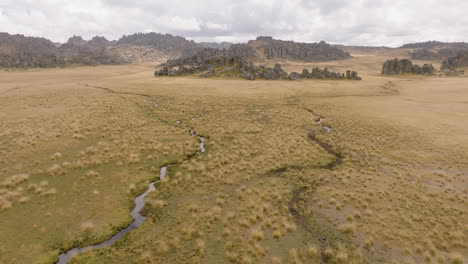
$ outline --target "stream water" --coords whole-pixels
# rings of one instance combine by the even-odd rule
[[[150,192],[155,190],[155,184],[166,177],[168,167],[169,167],[175,164],[164,166],[160,168],[160,180],[148,183],[148,188],[145,192],[134,199],[135,205],[134,209],[129,213],[134,220],[131,224],[114,235],[109,239],[98,244],[93,245],[81,248],[74,248],[64,253],[60,254],[58,259],[57,264],[66,264],[73,256],[90,250],[103,248],[112,245],[119,240],[126,234],[142,225],[146,219],[146,217],[141,215],[140,212],[143,208],[145,204],[145,199]],[[206,150],[205,143],[206,139],[196,134],[195,130],[189,130],[191,136],[196,136],[200,139],[199,148],[199,152],[196,154],[204,153]],[[185,162],[189,160],[184,160]]]

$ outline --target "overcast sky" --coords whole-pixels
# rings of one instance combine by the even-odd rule
[[[141,0],[0,0],[0,32],[18,33],[30,36],[42,36],[58,42],[64,42],[73,34],[83,36],[86,40],[95,35],[105,36],[109,39],[118,39],[121,35],[139,32],[155,32],[168,33],[183,36],[196,41],[218,41],[243,42],[261,35],[269,35],[280,39],[313,42],[323,40],[333,43],[360,45],[377,45],[396,46],[404,43],[430,40],[453,41],[468,41],[468,0],[462,0],[282,0]]]

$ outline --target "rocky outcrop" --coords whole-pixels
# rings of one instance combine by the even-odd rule
[[[384,63],[382,70],[382,75],[389,75],[408,74],[412,74],[431,75],[434,73],[434,69],[432,65],[433,64],[424,64],[422,67],[418,65],[413,65],[411,61],[412,60],[404,59],[396,59],[392,60],[389,60]]]
[[[347,69],[346,74],[337,72],[329,71],[327,68],[321,69],[317,67],[315,69],[314,67],[310,73],[307,69],[304,69],[301,75],[302,78],[319,79],[324,79],[341,80],[345,79],[352,80],[361,80],[362,78],[358,76],[358,73],[354,71],[348,70]]]
[[[248,46],[244,44],[236,44],[231,46],[228,50],[222,50],[210,48],[205,48],[200,50],[193,55],[170,60],[160,66],[176,67],[189,66],[198,68],[207,69],[209,66],[216,65],[214,66],[231,64],[237,62],[243,58],[251,58],[255,56],[254,50]]]
[[[9,68],[24,68],[39,67],[44,68],[64,66],[64,61],[56,52],[56,46],[50,41],[44,38],[28,37],[21,35],[11,35],[7,33],[0,33],[0,67]]]
[[[9,54],[0,54],[0,67],[5,68],[46,68],[61,67],[65,66],[65,61],[61,58],[55,55],[51,54],[37,54],[29,52],[16,52]]]
[[[446,60],[445,59],[442,63],[441,70],[444,71],[453,71],[459,68],[468,66],[468,51],[463,51],[465,52],[459,52],[458,55],[451,57]]]
[[[131,63],[127,60],[126,60],[116,52],[111,51],[111,46],[115,44],[115,43],[109,41],[103,37],[95,36],[89,41],[84,40],[81,36],[73,36],[64,44],[58,48],[58,53],[64,58],[67,63],[86,65],[114,65]]]
[[[271,37],[264,37],[258,37],[256,40],[247,42],[249,46],[255,47],[258,52],[263,51],[263,55],[268,59],[287,59],[311,62],[323,61],[340,60],[350,58],[350,54],[338,48],[328,44],[323,41],[319,43],[302,43],[291,41],[276,40]]]
[[[447,59],[451,57],[457,56],[460,52],[463,52],[468,51],[468,48],[453,47],[446,48],[436,49],[433,51],[426,49],[420,49],[415,51],[411,53],[410,54],[412,60],[436,60]]]
[[[240,57],[215,57],[215,59],[211,59],[200,63],[195,66],[190,67],[178,66],[171,67],[166,64],[159,70],[155,71],[155,76],[175,76],[192,74],[207,71],[207,72],[199,76],[207,78],[213,76],[231,76],[235,73],[236,76],[249,80],[261,79],[272,80],[286,80],[313,79],[352,80],[361,80],[356,71],[347,71],[346,74],[329,71],[327,68],[323,69],[313,68],[311,72],[307,69],[303,69],[302,73],[292,72],[288,74],[287,72],[283,70],[280,64],[275,64],[274,67],[259,66],[255,66],[252,61],[248,61],[246,58]],[[225,75],[227,71],[230,75]]]
[[[160,65],[160,70],[155,71],[155,76],[174,76],[192,74],[208,70],[210,71],[202,76],[204,77],[210,77],[214,67],[233,65],[243,68],[247,63],[242,57],[231,57],[225,56],[223,51],[221,51],[214,49],[204,49],[204,50],[191,57],[186,57],[174,60],[170,60],[166,63]]]
[[[289,78],[289,77],[288,73],[283,70],[280,64],[275,64],[273,68],[266,67],[262,66],[255,68],[255,73],[259,78],[263,78],[269,80],[280,80]]]

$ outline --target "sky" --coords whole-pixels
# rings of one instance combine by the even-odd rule
[[[468,41],[468,0],[462,0],[306,0],[164,0],[0,0],[0,32],[44,37],[56,42],[64,42],[73,35],[79,35],[86,39],[96,35],[104,36],[110,40],[118,39],[122,36],[140,32],[158,32],[182,36],[197,41],[213,41],[244,42],[259,36],[272,36],[278,39],[306,42],[315,42],[323,40],[331,43],[351,45],[386,46],[397,46],[406,43],[436,40],[451,42],[458,41]]]

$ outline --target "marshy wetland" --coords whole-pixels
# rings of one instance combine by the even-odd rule
[[[382,62],[395,55],[358,51],[348,60],[311,64],[282,61],[284,68],[291,72],[318,65],[338,72],[352,67],[359,71],[362,81],[341,80],[251,81],[232,78],[200,78],[196,75],[153,78],[153,65],[106,66],[0,72],[0,263],[57,263],[60,254],[106,241],[133,223],[132,210],[144,219],[140,225],[109,245],[73,256],[68,263],[419,263],[466,263],[468,235],[467,177],[468,167],[468,79],[465,75],[452,77],[401,75],[397,77],[380,75]],[[144,207],[136,212],[134,199],[144,193]],[[160,178],[161,168],[166,168],[164,177]]]

